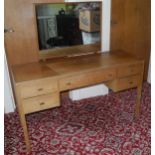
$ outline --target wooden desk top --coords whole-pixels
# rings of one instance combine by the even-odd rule
[[[30,64],[20,65],[12,67],[13,82],[15,90],[17,105],[19,113],[21,124],[23,128],[26,145],[29,150],[30,148],[30,144],[28,135],[28,131],[26,122],[25,115],[30,113],[60,106],[61,105],[60,94],[62,91],[71,90],[84,87],[101,83],[103,83],[115,92],[120,91],[131,88],[137,87],[137,95],[135,113],[136,116],[139,116],[140,112],[140,102],[142,86],[143,74],[143,70],[144,64],[142,60],[139,60],[121,51],[117,51],[113,52],[101,53],[96,54],[81,56],[64,58],[54,59],[48,60],[44,62],[28,63]]]
[[[41,62],[31,63],[23,65],[18,65],[13,67],[12,70],[13,76],[16,83],[32,80],[51,77],[56,78],[57,78],[69,75],[76,74],[98,69],[105,68],[112,68],[123,65],[131,64],[135,64],[143,60],[139,60],[131,56],[124,52],[120,51],[117,51],[113,52],[108,52],[99,54],[95,54],[83,56],[72,57],[56,60],[48,60],[45,62]]]

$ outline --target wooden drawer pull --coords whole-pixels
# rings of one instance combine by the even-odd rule
[[[44,88],[39,88],[38,91],[42,91],[43,89]]]
[[[133,84],[133,81],[130,81],[129,84]]]
[[[71,82],[68,82],[65,84],[70,85],[71,85]]]
[[[41,101],[40,105],[44,105],[46,103],[42,102]]]

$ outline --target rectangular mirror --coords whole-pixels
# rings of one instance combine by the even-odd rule
[[[99,51],[101,46],[101,28],[100,23],[101,15],[100,2],[84,2],[82,3],[71,3],[43,4],[35,5],[36,14],[36,18],[38,37],[38,42],[39,50],[41,55],[48,54],[52,54],[53,56],[66,55],[74,52],[75,54],[79,52],[80,53],[84,52]]]

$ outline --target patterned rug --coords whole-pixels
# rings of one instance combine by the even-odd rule
[[[133,119],[134,112],[136,93],[136,89],[132,89],[130,90],[117,93],[110,92],[108,95],[95,97],[74,102],[67,98],[62,98],[62,106],[58,108],[47,110],[40,112],[28,115],[27,117],[30,139],[32,146],[32,150],[30,153],[26,153],[26,150],[23,137],[23,131],[20,125],[18,114],[17,112],[5,114],[5,154],[12,155],[60,155],[151,155],[151,113],[150,111],[151,107],[150,84],[145,83],[143,87],[142,99],[141,108],[141,115],[139,119]]]

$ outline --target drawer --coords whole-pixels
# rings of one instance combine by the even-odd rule
[[[116,91],[126,90],[125,89],[133,88],[137,86],[139,85],[137,84],[139,84],[141,80],[141,76],[139,75],[135,75],[137,76],[132,76],[124,78],[122,78],[115,80],[110,83],[108,83],[109,89],[110,87],[113,91],[117,92]]]
[[[132,65],[124,66],[118,69],[117,76],[117,77],[121,77],[133,75],[137,74],[142,72],[143,66],[142,64],[134,64]]]
[[[36,96],[45,94],[54,92],[58,91],[58,88],[57,81],[56,81],[52,79],[45,79],[41,80],[38,80],[27,82],[21,85],[21,98],[27,98]]]
[[[87,73],[83,73],[79,75],[71,76],[61,79],[60,78],[59,85],[60,90],[65,90],[72,89],[80,87],[82,87],[95,84],[114,79],[116,77],[116,73],[115,69],[109,69],[111,70],[105,69],[101,69],[101,70],[89,72]]]
[[[39,96],[26,99],[24,99],[22,100],[23,108],[25,114],[34,112],[39,111],[46,109],[55,107],[60,106],[60,104],[59,93],[57,92],[55,93],[54,93],[46,95],[41,95]]]

